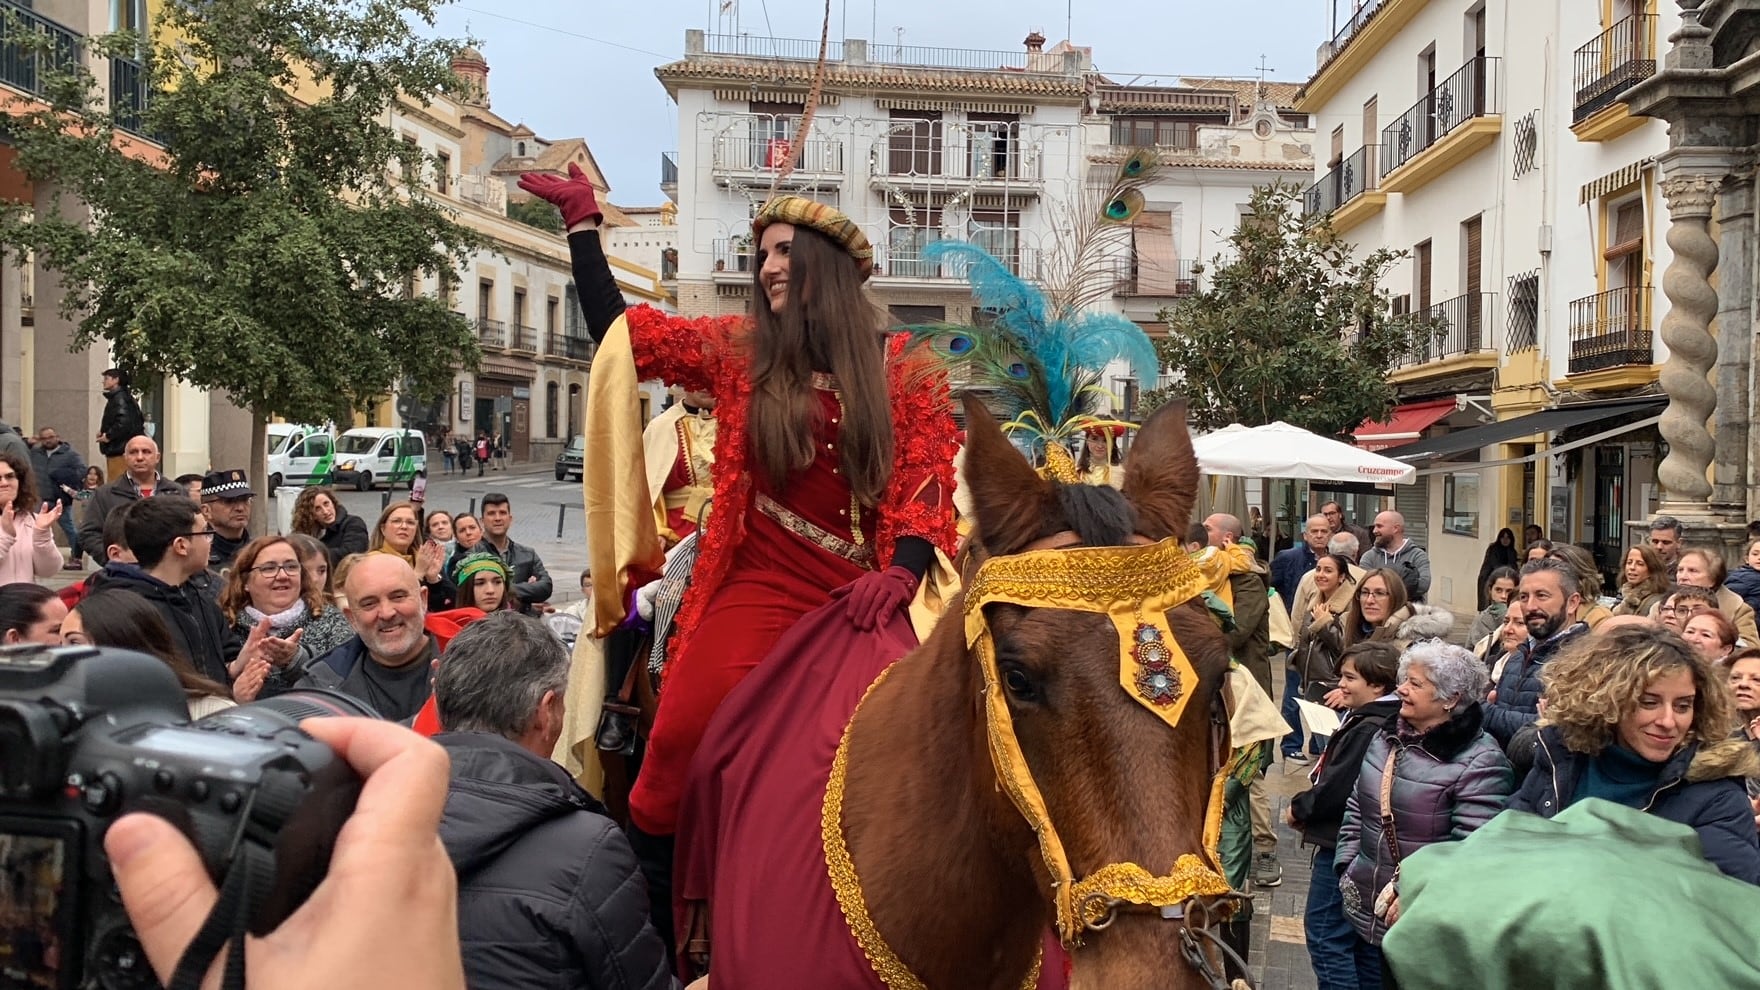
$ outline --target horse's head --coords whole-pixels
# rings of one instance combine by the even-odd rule
[[[1100,608],[1031,607],[999,601],[983,606],[1002,694],[1022,760],[1039,792],[1074,879],[1088,877],[1108,864],[1137,863],[1156,876],[1167,874],[1182,854],[1201,854],[1203,824],[1210,787],[1212,705],[1227,667],[1226,642],[1197,601],[1176,605],[1166,613],[1167,625],[1197,679],[1177,687],[1186,699],[1173,724],[1121,680],[1120,625],[1106,611],[1106,588],[1088,588],[1100,594]],[[976,519],[972,552],[975,563],[1049,549],[1144,545],[1184,533],[1195,499],[1198,475],[1182,403],[1161,409],[1143,426],[1126,462],[1123,492],[1108,487],[1064,485],[1041,478],[1004,436],[980,403],[968,397],[966,470]],[[1177,933],[1155,910],[1120,912],[1104,931],[1087,931],[1075,959],[1075,985],[1119,988],[1180,985],[1191,972],[1179,958]],[[1043,856],[1034,855],[1034,870],[1054,904],[1056,898]],[[1002,815],[1002,828],[1022,829],[1023,817]],[[1137,571],[1136,602],[1122,602],[1127,608],[1142,603],[1142,573]]]

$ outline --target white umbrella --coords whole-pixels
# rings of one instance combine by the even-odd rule
[[[1417,474],[1414,466],[1322,436],[1281,421],[1251,429],[1238,423],[1196,438],[1193,447],[1203,473],[1265,478],[1286,478],[1379,484],[1412,482]]]

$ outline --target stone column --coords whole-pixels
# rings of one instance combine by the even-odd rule
[[[1720,304],[1717,319],[1718,355],[1715,378],[1717,400],[1711,504],[1724,514],[1747,519],[1746,504],[1750,426],[1750,383],[1753,353],[1754,201],[1754,170],[1752,162],[1740,165],[1724,180],[1718,202],[1720,280],[1718,286]]]
[[[108,348],[101,342],[74,351],[79,317],[69,318],[60,314],[65,289],[58,272],[46,266],[41,254],[34,259],[34,392],[31,424],[18,424],[23,430],[52,426],[87,458],[88,463],[105,464],[95,442],[103,405],[100,382],[101,373],[108,365]],[[69,217],[85,217],[87,207],[52,183],[38,183],[34,190],[34,205],[38,216],[49,215],[53,206]]]
[[[1709,328],[1719,309],[1718,295],[1708,282],[1718,263],[1719,248],[1707,229],[1720,182],[1708,175],[1688,173],[1667,178],[1661,184],[1671,218],[1666,240],[1674,256],[1663,277],[1663,290],[1670,307],[1661,324],[1661,337],[1670,350],[1659,379],[1670,400],[1660,422],[1660,432],[1671,447],[1658,472],[1663,491],[1663,511],[1678,516],[1709,517],[1712,488],[1707,475],[1716,448],[1707,424],[1717,407],[1718,395],[1707,378],[1717,361],[1718,345]]]

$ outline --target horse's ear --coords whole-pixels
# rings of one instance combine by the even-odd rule
[[[1138,512],[1140,534],[1156,540],[1183,534],[1190,522],[1198,485],[1198,467],[1187,426],[1185,401],[1179,399],[1170,402],[1154,413],[1141,429],[1130,450],[1125,469],[1122,491]]]
[[[963,399],[966,433],[965,476],[970,492],[977,524],[976,536],[991,556],[1015,553],[1036,538],[1044,520],[1047,499],[1051,497],[1051,484],[1040,477],[1016,447],[1008,441],[981,400],[968,393]]]

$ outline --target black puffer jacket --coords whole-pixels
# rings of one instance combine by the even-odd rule
[[[234,631],[217,605],[190,583],[174,587],[153,577],[134,565],[111,561],[93,581],[94,590],[125,590],[139,595],[151,604],[162,616],[171,634],[173,644],[189,659],[200,673],[222,684],[230,684],[228,664],[239,655],[245,640]]]
[[[650,925],[647,891],[628,841],[599,805],[570,779],[562,768],[501,737],[483,733],[443,733],[434,737],[451,757],[451,781],[439,834],[459,876],[458,911],[465,973],[471,990],[573,990],[662,990],[675,987],[663,944]]]

